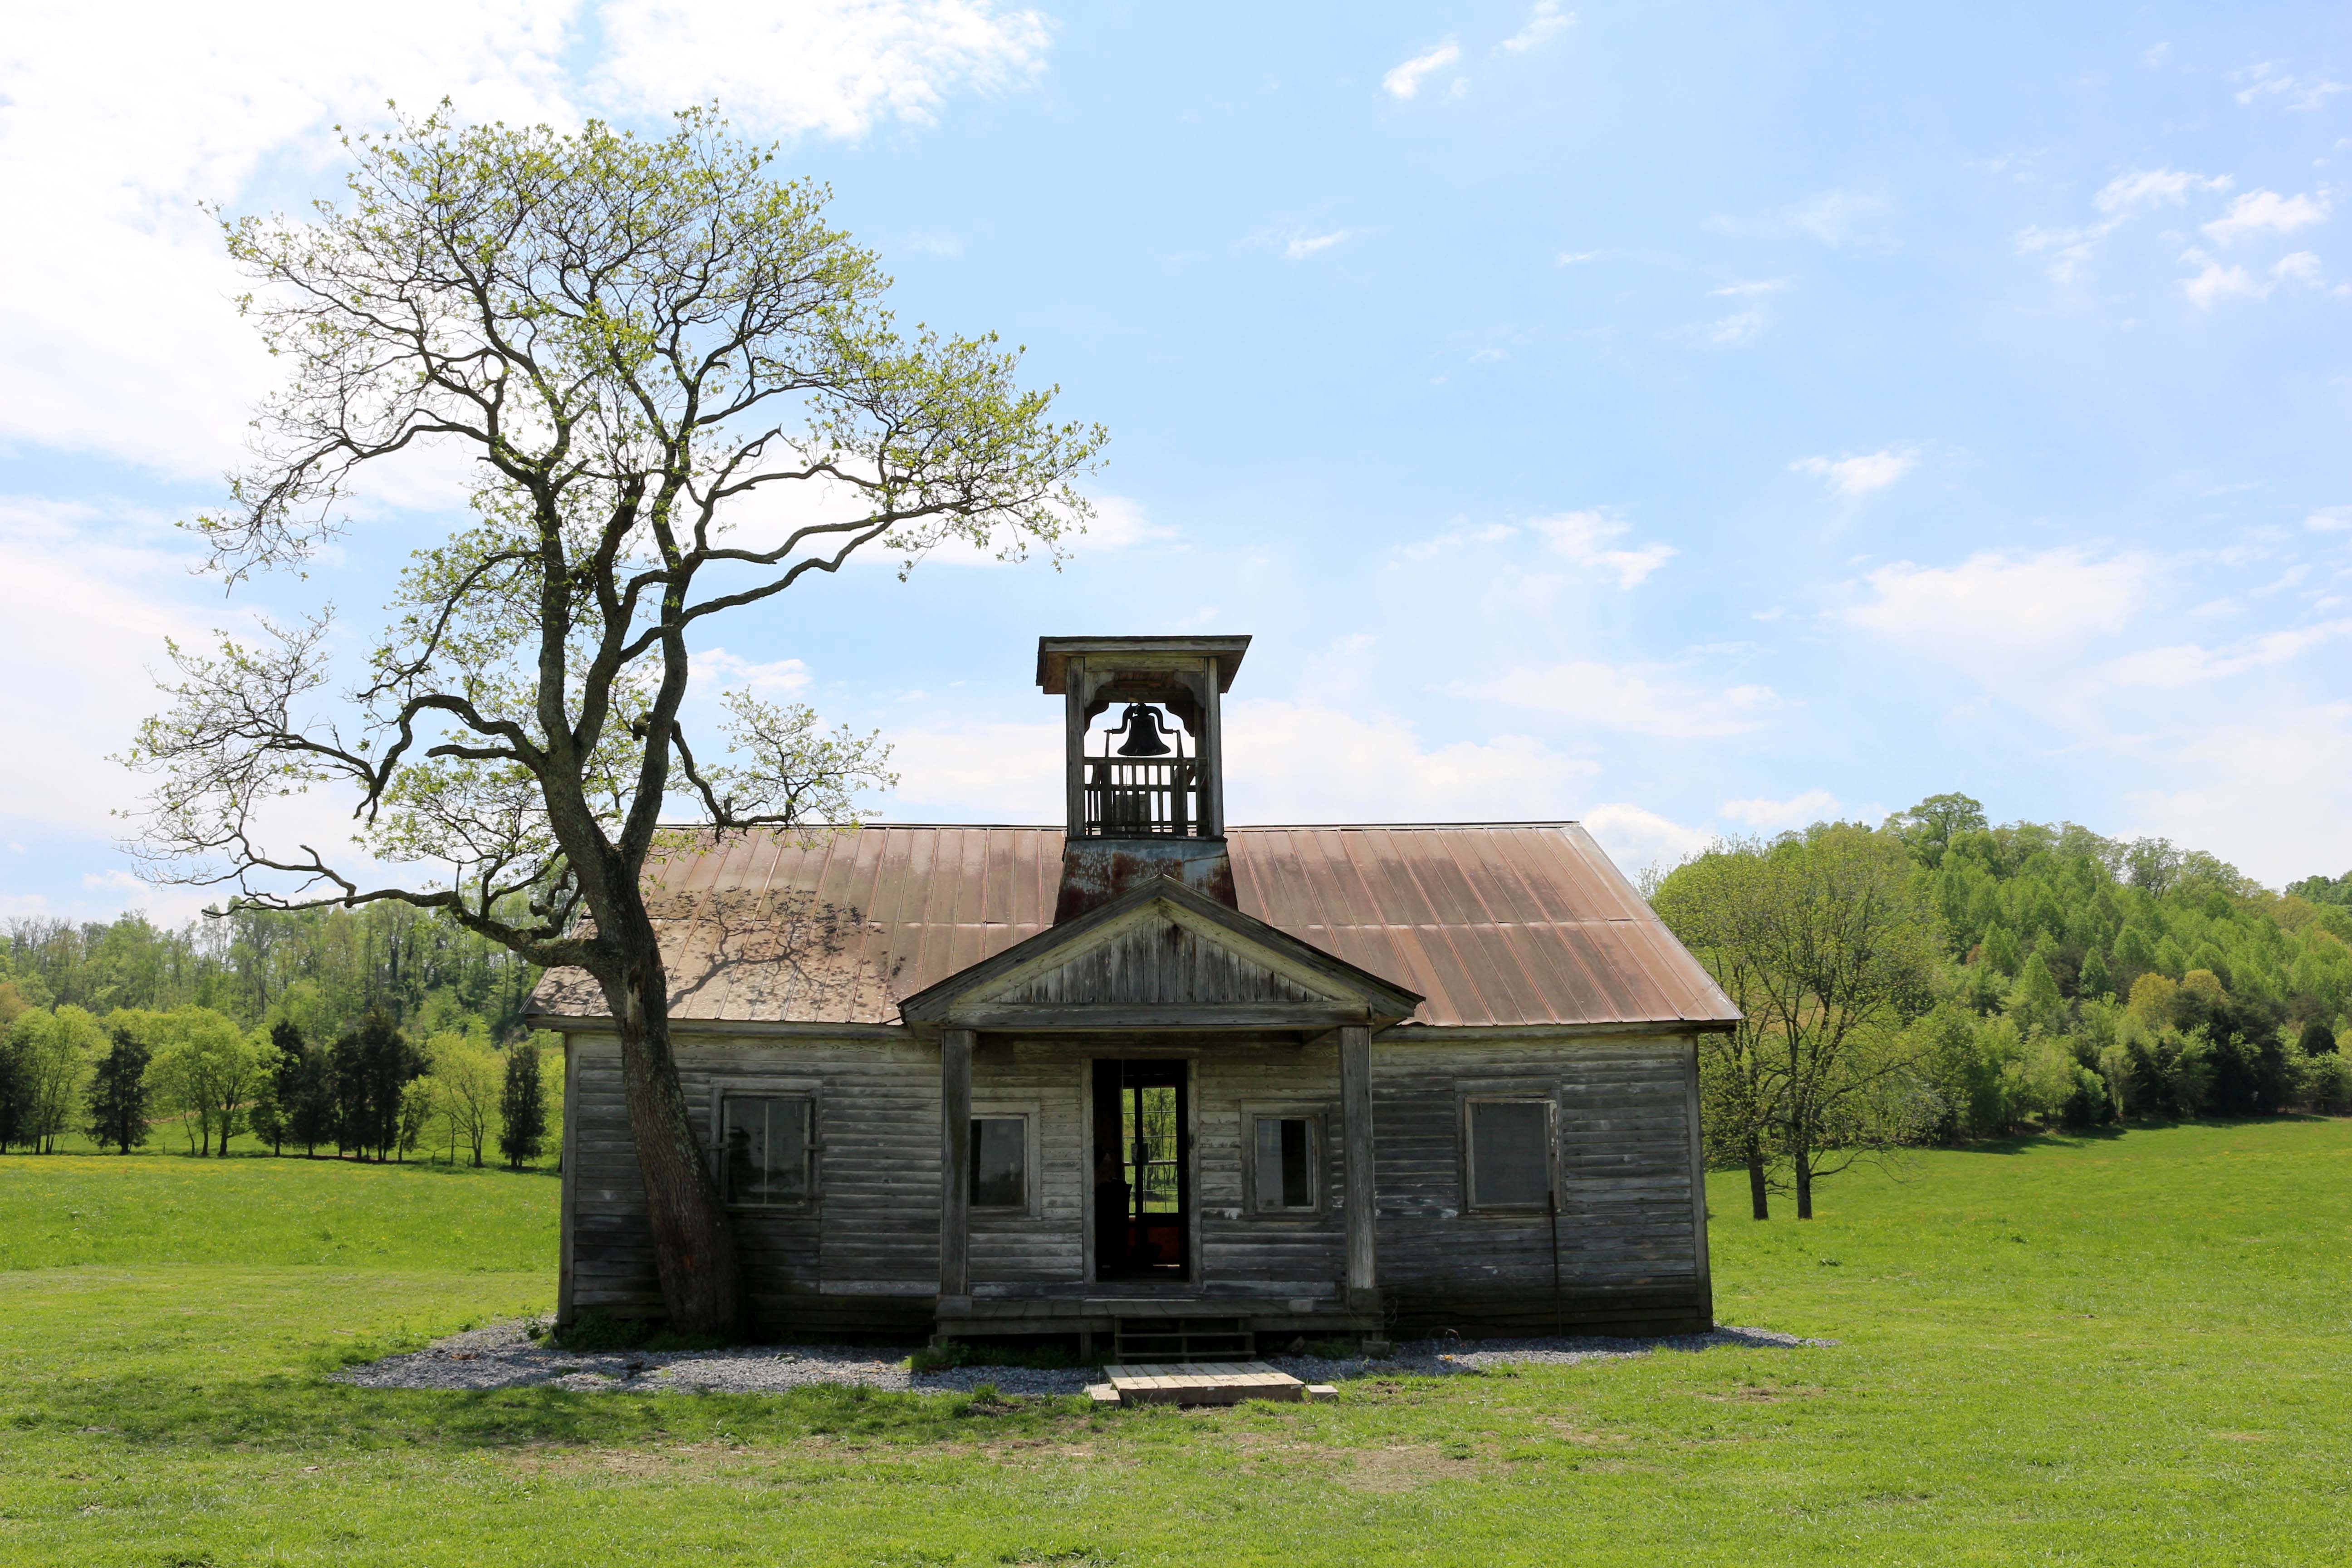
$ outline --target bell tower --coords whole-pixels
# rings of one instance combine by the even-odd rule
[[[1226,847],[1220,707],[1251,640],[1241,637],[1041,637],[1036,677],[1043,690],[1063,697],[1066,706],[1066,847],[1056,921],[1087,912],[1148,877],[1171,876],[1226,904],[1235,901]],[[1118,710],[1111,726],[1096,725],[1116,705]]]

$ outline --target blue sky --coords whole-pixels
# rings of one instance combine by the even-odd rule
[[[212,502],[269,370],[226,300],[235,283],[193,203],[284,208],[335,189],[332,126],[449,95],[466,114],[656,121],[663,108],[713,97],[835,190],[835,218],[885,256],[904,316],[1027,344],[1031,374],[1113,432],[1097,530],[1065,570],[929,563],[905,584],[878,566],[818,584],[711,636],[706,673],[795,696],[899,742],[896,820],[1054,820],[1059,722],[1030,681],[1039,633],[1249,632],[1258,638],[1232,699],[1231,805],[1236,821],[1582,817],[1630,869],[1730,833],[1883,814],[1948,788],[1977,795],[1997,818],[2061,819],[2213,849],[2270,882],[2352,866],[2352,14],[2334,5],[1988,5],[1913,16],[1860,5],[993,6],[978,0],[480,7],[421,1],[395,40],[302,6],[161,10],[130,29],[55,7],[0,46],[0,170],[42,219],[0,236],[12,328],[0,346],[0,561],[14,588],[0,697],[0,914],[186,913],[196,900],[138,887],[114,841],[139,784],[109,761],[145,710],[162,640],[326,595],[362,620],[404,552],[447,526],[458,477],[427,464],[381,484],[350,544],[313,578],[230,598],[193,577],[170,522]]]

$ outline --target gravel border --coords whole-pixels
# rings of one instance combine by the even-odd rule
[[[573,1352],[552,1347],[530,1331],[546,1327],[543,1321],[503,1322],[447,1337],[421,1351],[343,1369],[331,1380],[362,1387],[470,1391],[549,1386],[577,1392],[774,1393],[809,1385],[856,1386],[895,1392],[967,1394],[986,1384],[1006,1396],[1071,1395],[1100,1379],[1096,1368],[1046,1369],[973,1364],[930,1373],[910,1373],[902,1350],[830,1345],[754,1347],[719,1352]],[[1398,1345],[1394,1355],[1381,1359],[1270,1355],[1258,1358],[1310,1384],[1410,1376],[1475,1375],[1507,1366],[1628,1360],[1664,1351],[1696,1352],[1717,1348],[1834,1347],[1836,1341],[1801,1338],[1768,1330],[1719,1325],[1709,1333],[1637,1340],[1584,1337],[1411,1342]]]

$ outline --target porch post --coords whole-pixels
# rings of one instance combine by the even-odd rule
[[[975,1035],[971,1029],[947,1028],[941,1034],[941,1198],[940,1247],[939,1312],[967,1310],[970,1293],[968,1214],[970,1199],[971,1076]]]
[[[1339,1029],[1341,1110],[1344,1152],[1344,1210],[1347,1247],[1347,1292],[1350,1307],[1364,1308],[1373,1305],[1377,1288],[1375,1185],[1370,1027],[1346,1025]]]

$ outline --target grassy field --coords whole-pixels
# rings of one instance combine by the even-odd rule
[[[544,1176],[257,1161],[7,1157],[0,1179],[0,1563],[2319,1563],[2344,1559],[2352,1489],[2352,1121],[2174,1128],[1919,1157],[1825,1187],[1821,1220],[1748,1223],[1736,1181],[1714,1194],[1718,1317],[1842,1341],[1836,1349],[1665,1356],[1489,1378],[1357,1384],[1332,1405],[1098,1415],[1065,1401],[999,1408],[954,1399],[810,1392],[784,1398],[369,1392],[323,1382],[337,1363],[551,1301],[554,1184]]]

